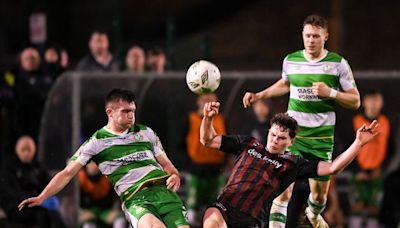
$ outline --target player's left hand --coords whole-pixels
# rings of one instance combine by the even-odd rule
[[[38,206],[42,204],[43,200],[38,197],[33,197],[26,199],[21,202],[18,206],[18,209],[21,210],[25,207],[31,207]]]
[[[324,82],[314,82],[312,88],[314,94],[320,97],[329,97],[331,90],[331,88],[327,86]]]
[[[167,188],[175,192],[178,191],[178,190],[180,186],[180,178],[177,174],[173,174],[166,180],[166,184]]]
[[[360,145],[364,145],[372,140],[375,136],[379,134],[379,125],[376,119],[368,126],[365,125],[365,124],[357,130],[356,139],[362,144]]]

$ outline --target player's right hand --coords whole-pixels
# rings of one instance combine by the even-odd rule
[[[42,200],[38,197],[32,197],[27,199],[26,199],[21,202],[18,206],[18,209],[21,210],[25,207],[31,207],[38,206],[42,204],[43,200]]]
[[[244,108],[248,108],[249,107],[255,102],[260,99],[257,95],[258,94],[256,94],[252,92],[246,92],[243,98],[243,104]]]
[[[218,114],[219,112],[220,103],[218,102],[208,102],[204,105],[203,112],[203,116],[210,117],[212,117]]]

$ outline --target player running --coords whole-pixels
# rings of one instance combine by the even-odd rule
[[[290,152],[310,160],[331,161],[334,141],[335,116],[334,103],[338,103],[344,107],[352,109],[358,109],[360,105],[360,97],[350,67],[345,59],[338,54],[328,51],[324,47],[328,37],[328,23],[322,16],[312,15],[306,18],[303,24],[303,37],[304,49],[287,55],[283,62],[282,78],[271,86],[258,93],[247,92],[242,99],[245,109],[260,99],[281,96],[290,92],[289,104],[287,113],[298,121],[299,127],[299,132],[296,137],[295,143],[289,148]],[[329,175],[309,180],[311,193],[308,199],[308,206],[305,211],[309,220],[314,227],[327,227],[326,223],[320,214],[325,208],[329,186]],[[288,203],[292,194],[293,184],[288,189],[274,200],[270,214],[270,227],[285,227]]]

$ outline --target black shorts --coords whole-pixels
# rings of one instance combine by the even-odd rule
[[[228,227],[229,228],[262,228],[264,227],[264,223],[260,220],[242,212],[239,210],[226,205],[220,202],[216,202],[209,206],[209,208],[212,207],[217,208],[221,213]]]

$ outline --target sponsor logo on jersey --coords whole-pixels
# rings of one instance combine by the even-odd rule
[[[279,168],[283,165],[280,162],[263,155],[255,150],[256,149],[249,149],[247,152],[248,154],[257,158],[260,159],[264,160],[266,163],[270,163],[276,167],[274,168]]]
[[[303,88],[297,88],[298,94],[298,98],[301,100],[311,100],[309,101],[315,100],[319,100],[318,96],[314,94],[314,93],[311,87],[307,88],[301,87]]]
[[[333,66],[332,66],[328,64],[324,64],[322,67],[322,70],[324,73],[328,73],[332,71],[333,70]]]
[[[125,164],[128,164],[136,161],[140,161],[150,159],[150,157],[147,152],[137,152],[128,156],[116,159],[114,160],[120,162],[121,162]]]

